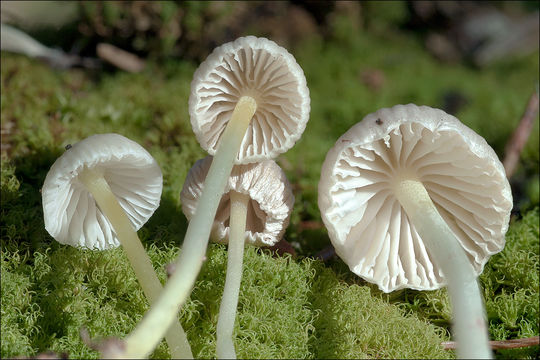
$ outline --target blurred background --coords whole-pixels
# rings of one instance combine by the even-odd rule
[[[300,1],[255,2],[234,1],[85,1],[1,1],[2,23],[12,25],[25,31],[46,45],[61,49],[71,55],[99,57],[99,44],[109,44],[141,57],[162,60],[172,57],[202,61],[214,47],[248,33],[270,38],[287,48],[294,48],[307,38],[320,37],[327,41],[342,36],[344,17],[350,21],[351,30],[361,33],[389,26],[417,36],[430,54],[442,61],[452,63],[464,61],[472,65],[481,67],[505,56],[529,53],[538,48],[538,1],[367,1],[363,2],[343,1]]]

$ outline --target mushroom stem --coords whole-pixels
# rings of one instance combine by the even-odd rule
[[[453,332],[458,345],[457,352],[458,358],[478,359],[483,358],[492,358],[489,342],[484,305],[475,273],[464,251],[452,231],[438,212],[427,191],[421,182],[417,180],[401,180],[396,187],[396,196],[410,220],[426,245],[427,249],[439,264],[448,283],[448,288],[453,310]]]
[[[84,185],[92,195],[101,210],[110,222],[129,260],[137,278],[151,306],[156,301],[162,290],[162,286],[152,265],[150,259],[143,246],[126,214],[119,203],[102,174],[86,167],[80,174],[79,178]],[[179,321],[176,321],[171,324],[167,331],[166,339],[172,358],[180,358],[184,359],[193,358],[192,352],[185,333]]]
[[[243,260],[247,211],[249,196],[234,191],[230,191],[230,225],[228,257],[226,277],[223,295],[220,307],[217,325],[217,359],[236,359],[236,355],[233,340],[233,332],[236,315],[239,293],[242,275]]]
[[[140,358],[147,357],[163,336],[164,328],[169,325],[189,295],[202,265],[215,215],[233,166],[234,161],[239,151],[244,135],[257,108],[256,101],[248,96],[243,96],[239,100],[225,129],[205,180],[202,193],[195,212],[188,226],[181,252],[176,262],[176,270],[170,278],[157,302],[150,309],[133,332],[126,339],[126,351],[131,356]]]

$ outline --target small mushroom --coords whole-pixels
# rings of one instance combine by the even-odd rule
[[[280,240],[287,226],[290,213],[294,200],[290,184],[282,170],[274,160],[267,160],[263,162],[234,166],[219,203],[218,209],[212,226],[211,239],[216,242],[228,243],[230,228],[229,224],[231,199],[229,195],[231,191],[243,194],[249,197],[249,201],[245,237],[247,243],[257,246],[273,246]],[[188,173],[180,196],[183,212],[189,220],[193,217],[200,197],[203,191],[204,182],[212,161],[212,156],[208,156],[203,159],[197,161]]]
[[[219,143],[225,141],[225,130],[228,124],[233,121],[231,117],[235,109],[245,102],[253,103],[254,107],[252,116],[246,116],[245,120],[247,128],[245,132],[230,134],[241,141],[240,150],[236,149],[235,163],[250,163],[275,157],[291,148],[303,133],[309,117],[310,107],[309,93],[303,71],[289,52],[272,41],[265,38],[257,38],[253,36],[239,38],[232,42],[224,44],[214,50],[195,72],[191,86],[192,91],[189,100],[189,111],[193,130],[201,146],[211,155],[216,155]]]
[[[139,347],[140,352],[131,354],[137,357],[147,356],[158,341],[159,329],[166,321],[172,321],[171,314],[185,302],[199,273],[217,208],[234,163],[248,163],[274,157],[290,148],[300,138],[308,120],[310,108],[309,92],[303,72],[291,54],[270,40],[247,36],[216,48],[195,72],[189,102],[189,108],[193,129],[202,147],[214,155],[196,211],[188,226],[181,252],[177,261],[177,269],[167,284],[163,295],[126,340]]]
[[[260,246],[271,246],[277,243],[283,235],[288,224],[294,201],[294,197],[289,183],[280,167],[272,159],[253,164],[239,165],[234,167],[228,180],[224,194],[221,198],[217,213],[213,224],[211,237],[214,241],[229,243],[226,279],[217,325],[217,358],[224,359],[230,359],[237,358],[233,342],[233,331],[242,273],[244,243]],[[189,172],[180,195],[183,211],[187,218],[191,219],[195,212],[199,198],[202,194],[204,182],[213,158],[208,156],[196,162]]]
[[[382,291],[387,292],[407,287],[419,290],[439,288],[447,283],[453,307],[454,319],[453,331],[458,343],[458,356],[465,358],[485,358],[491,356],[482,297],[476,280],[489,257],[503,249],[512,205],[511,191],[502,165],[493,150],[484,139],[452,116],[438,109],[410,104],[381,109],[369,115],[342,135],[328,153],[323,165],[319,185],[319,208],[336,252],[349,266],[351,270],[366,280],[377,284]]]
[[[159,205],[162,189],[162,176],[160,168],[152,156],[137,143],[117,134],[101,134],[91,136],[69,147],[55,162],[46,176],[42,190],[42,197],[45,227],[51,236],[61,243],[83,248],[103,250],[117,247],[121,244],[150,303],[155,302],[163,288],[136,232],[150,217]],[[167,340],[173,357],[184,358],[192,358],[191,350],[184,332],[178,321],[168,329]]]

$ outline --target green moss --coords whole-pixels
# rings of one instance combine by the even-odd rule
[[[268,252],[248,247],[245,255],[244,270],[235,331],[235,342],[240,358],[308,358],[329,356],[339,358],[417,356],[434,358],[442,356],[440,330],[419,320],[413,316],[406,316],[398,309],[371,296],[369,288],[356,286],[349,287],[319,262],[310,261],[296,262],[289,258],[275,258]],[[35,252],[24,260],[16,253],[2,260],[2,332],[7,335],[2,342],[2,356],[29,355],[49,349],[60,353],[66,352],[75,358],[97,358],[98,354],[84,345],[79,338],[79,329],[84,326],[92,336],[124,336],[136,325],[148,307],[131,269],[121,250],[97,251],[84,251],[54,244],[42,252]],[[224,282],[227,252],[223,245],[211,245],[206,262],[190,299],[182,311],[181,318],[196,356],[206,358],[215,356],[215,329]],[[165,279],[164,266],[175,259],[177,247],[166,246],[150,246],[149,254],[161,278]],[[167,357],[163,342],[153,356],[157,358]]]
[[[505,249],[490,260],[480,278],[484,288],[484,293],[490,326],[491,339],[497,340],[516,339],[539,335],[539,306],[540,302],[539,279],[540,266],[539,251],[539,216],[538,207],[525,215],[522,220],[513,224],[508,231]],[[500,351],[500,357],[518,357],[537,358],[540,354],[538,346],[523,350],[512,350]]]
[[[245,253],[244,269],[239,299],[238,314],[235,326],[235,344],[239,358],[304,358],[311,357],[308,345],[309,329],[313,320],[309,302],[310,286],[312,274],[308,267],[283,258],[274,258],[269,254],[248,246]],[[208,258],[191,297],[191,306],[198,316],[198,322],[193,325],[190,341],[198,357],[215,357],[215,333],[221,295],[223,290],[227,258],[225,247],[220,245],[212,245]]]
[[[506,244],[504,250],[490,259],[479,279],[483,292],[489,324],[490,338],[494,340],[506,340],[524,338],[539,335],[539,273],[540,269],[539,252],[539,217],[538,208],[527,213],[520,221],[516,221],[511,225],[506,237]],[[405,290],[394,294],[388,295],[375,291],[378,295],[405,310],[413,312],[422,318],[442,327],[449,332],[451,317],[451,307],[446,289],[441,289],[436,291],[424,292]],[[525,349],[504,350],[495,352],[498,358],[506,357],[515,358],[519,357],[534,358],[540,355],[538,346]]]
[[[319,315],[313,325],[317,336],[314,340],[316,358],[449,358],[453,354],[445,351],[440,347],[441,339],[447,336],[442,329],[420,320],[415,316],[404,317],[403,312],[397,307],[391,306],[382,300],[373,297],[369,287],[354,284],[350,286],[343,282],[336,283],[336,275],[328,269],[318,268],[312,295],[313,307],[317,309]]]
[[[16,261],[15,259],[21,260],[17,253],[10,259],[5,259],[2,253],[1,277],[2,287],[1,303],[2,301],[1,316],[1,329],[2,334],[1,351],[3,357],[7,354],[32,354],[34,351],[31,338],[36,335],[37,329],[36,324],[37,310],[37,305],[33,301],[30,281],[27,276],[10,271],[9,266],[9,260]]]

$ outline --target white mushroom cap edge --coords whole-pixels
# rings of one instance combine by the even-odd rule
[[[432,262],[430,254],[393,193],[392,187],[397,179],[413,175],[423,183],[440,214],[456,236],[470,260],[476,273],[480,274],[489,257],[503,249],[512,205],[511,190],[502,165],[493,150],[484,139],[452,116],[438,109],[408,104],[381,109],[368,115],[339,138],[334,147],[329,151],[322,167],[318,202],[322,217],[337,253],[349,266],[352,271],[366,280],[377,284],[381,290],[388,292],[404,288],[411,288],[420,290],[435,289],[445,285],[445,279],[439,267]]]
[[[229,227],[230,207],[229,192],[234,191],[250,196],[246,225],[246,243],[258,246],[272,246],[280,240],[287,228],[294,201],[291,187],[282,169],[271,159],[258,163],[234,166],[226,186],[224,194],[221,199],[213,224],[211,235],[212,241],[227,243],[229,235]],[[197,161],[188,173],[180,196],[182,204],[182,209],[189,221],[193,215],[200,197],[208,170],[212,161],[211,155]]]
[[[120,246],[109,220],[102,213],[92,196],[78,179],[78,174],[86,167],[101,172],[136,230],[140,228],[150,217],[159,205],[162,189],[162,173],[156,161],[145,149],[135,142],[120,135],[111,133],[91,136],[73,145],[57,159],[46,176],[42,190],[43,210],[46,229],[52,237],[61,243],[84,248],[101,250]]]
[[[309,119],[310,105],[309,91],[303,71],[289,52],[272,41],[265,38],[246,36],[217,47],[197,69],[192,80],[189,101],[189,111],[193,130],[200,144],[210,155],[214,155],[221,136],[239,99],[243,96],[249,96],[256,100],[257,108],[244,137],[235,163],[249,163],[275,157],[291,148],[301,136]]]

